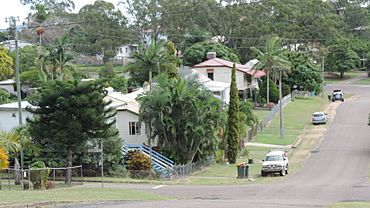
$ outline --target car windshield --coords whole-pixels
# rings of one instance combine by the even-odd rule
[[[268,155],[270,156],[266,156],[266,161],[281,161],[282,160],[282,156],[280,155]]]
[[[313,114],[313,117],[319,117],[323,116],[323,114]]]

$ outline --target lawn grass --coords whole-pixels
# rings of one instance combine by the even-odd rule
[[[338,202],[340,203],[331,204],[326,206],[326,208],[366,208],[370,207],[370,202]]]
[[[269,126],[259,133],[257,135],[252,141],[253,142],[270,144],[285,145],[291,144],[295,141],[297,137],[302,131],[307,123],[310,121],[312,113],[321,109],[323,109],[324,104],[327,102],[327,99],[319,97],[297,97],[294,101],[290,103],[284,108],[283,113],[283,118],[284,138],[280,138],[280,130],[279,113],[274,117]]]
[[[352,84],[365,85],[370,85],[370,78],[366,78],[364,79],[358,80],[354,82],[350,83]]]
[[[182,182],[182,184],[197,185],[215,185],[238,184],[247,184],[252,182],[246,179],[237,179],[237,164],[248,160],[247,156],[237,158],[236,164],[216,164],[205,168],[200,171],[196,172],[191,176],[187,178],[187,180]],[[265,156],[270,149],[265,147],[248,147],[249,153],[249,158],[252,158],[254,162],[253,164],[249,164],[249,178],[256,182],[267,182],[278,178],[280,177],[273,177],[275,176],[262,178],[260,175],[261,165],[261,161]]]
[[[31,191],[0,191],[0,206],[8,205],[13,204],[20,204],[41,203],[45,202],[49,203],[66,202],[98,201],[117,200],[166,200],[170,198],[149,193],[141,192],[133,190],[119,189],[109,188],[94,188],[72,187],[74,188],[58,189],[49,190]]]
[[[79,71],[82,72],[86,72],[87,74],[90,73],[97,73],[105,66],[103,65],[93,66],[89,66],[79,65],[78,68]],[[113,67],[113,71],[116,73],[120,73],[124,72],[124,68],[125,69],[123,66],[115,65]]]
[[[342,79],[339,77],[339,73],[331,73],[329,74],[333,75],[335,76],[331,76],[327,73],[326,72],[325,77],[324,82],[328,84],[335,84],[351,79],[362,75],[363,72],[361,71],[353,71],[349,72],[345,72],[344,74],[344,77]]]
[[[253,110],[253,112],[257,117],[259,121],[264,119],[266,115],[271,111],[267,110]]]

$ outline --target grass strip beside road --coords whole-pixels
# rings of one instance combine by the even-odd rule
[[[358,80],[351,83],[351,84],[366,85],[370,85],[370,78],[366,78],[364,79]]]
[[[361,76],[364,73],[361,71],[352,71],[350,72],[345,72],[343,78],[340,78],[339,73],[325,73],[325,77],[324,82],[328,84],[337,84],[348,80],[353,78]]]
[[[370,207],[370,202],[338,202],[340,203],[331,204],[325,207],[328,208],[366,208]]]
[[[170,198],[149,193],[141,192],[133,190],[119,189],[109,188],[94,188],[72,187],[74,188],[58,189],[49,190],[31,191],[9,191],[5,190],[0,192],[0,207],[7,207],[7,205],[22,204],[47,203],[72,202],[90,202],[99,201],[120,200],[124,201],[143,200],[166,200]]]
[[[245,162],[249,159],[245,156],[243,157],[239,157],[236,164],[218,164],[213,165],[205,168],[195,173],[191,176],[187,178],[187,180],[182,182],[183,184],[196,185],[213,185],[236,184],[247,184],[252,182],[247,179],[237,179],[237,163]],[[248,169],[249,173],[248,177],[252,179],[256,182],[267,182],[275,179],[280,177],[270,177],[264,178],[260,177],[261,163],[260,163],[270,149],[265,147],[248,147],[249,153],[249,157],[254,159],[254,163],[249,165]]]
[[[253,142],[269,144],[286,145],[291,144],[295,141],[302,131],[307,123],[311,120],[311,116],[313,112],[318,111],[323,109],[324,105],[328,102],[326,98],[322,99],[319,95],[318,97],[297,97],[283,109],[283,120],[284,138],[280,138],[280,122],[279,113],[274,117],[269,126],[259,133],[257,135],[252,141]]]

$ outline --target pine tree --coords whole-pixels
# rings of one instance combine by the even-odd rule
[[[230,98],[228,114],[228,119],[227,140],[227,156],[229,163],[233,164],[236,162],[236,158],[238,150],[239,136],[239,116],[238,118],[239,110],[239,101],[238,90],[236,84],[236,68],[234,63],[232,70],[231,81],[230,94]]]
[[[107,93],[102,84],[98,82],[84,83],[78,83],[75,81],[58,81],[49,83],[42,88],[40,96],[29,102],[36,108],[27,108],[34,116],[26,121],[30,123],[29,130],[35,144],[40,145],[42,153],[47,154],[47,158],[50,158],[50,152],[55,157],[64,157],[67,163],[67,167],[72,167],[73,153],[81,152],[87,141],[99,139],[103,140],[117,134],[117,130],[113,132],[109,130],[115,122],[115,113],[112,108],[108,107],[109,104],[103,100]],[[71,171],[68,171],[65,178],[67,184],[71,182]]]

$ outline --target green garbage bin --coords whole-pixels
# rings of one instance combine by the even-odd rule
[[[238,164],[237,167],[237,174],[238,174],[237,178],[240,179],[248,178],[249,172],[249,165],[245,163],[241,163],[243,164]]]

